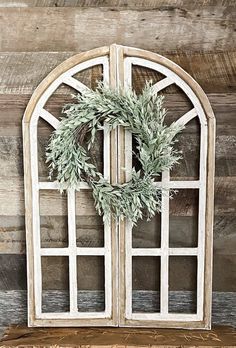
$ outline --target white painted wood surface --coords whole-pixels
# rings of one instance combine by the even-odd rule
[[[159,256],[163,255],[163,251],[162,248],[132,248],[132,256]],[[185,256],[198,255],[198,248],[166,248],[166,251],[167,255],[178,256]]]
[[[82,83],[76,79],[70,76],[69,76],[65,78],[64,77],[63,83],[64,83],[78,91],[78,92],[83,93],[89,90],[89,88]]]
[[[76,313],[77,311],[77,264],[76,241],[76,236],[75,205],[75,190],[70,188],[67,192],[68,215],[68,240],[69,248],[68,246],[69,252],[69,288],[70,308],[70,312],[72,313]]]
[[[210,328],[210,294],[206,287],[206,267],[205,263],[206,251],[206,213],[207,183],[209,172],[207,165],[208,143],[208,122],[206,112],[212,117],[212,111],[204,99],[206,95],[196,86],[192,88],[193,80],[173,63],[170,68],[170,62],[163,57],[140,50],[114,45],[109,49],[103,48],[87,53],[87,59],[66,69],[66,63],[61,74],[53,73],[51,81],[41,95],[30,103],[23,120],[25,149],[26,195],[31,206],[27,204],[27,238],[28,256],[33,258],[33,271],[28,261],[28,274],[33,275],[33,279],[28,279],[29,325],[65,326],[67,322],[76,326],[94,325],[99,326],[107,325],[140,326],[162,326],[198,328]],[[181,88],[193,104],[193,108],[176,121],[185,125],[195,117],[199,118],[201,131],[199,180],[181,181],[170,180],[169,172],[162,173],[162,180],[153,184],[162,190],[161,239],[161,248],[132,248],[132,226],[127,220],[124,225],[125,231],[124,259],[120,256],[120,268],[125,261],[124,278],[112,265],[112,261],[119,259],[112,254],[119,251],[112,246],[112,240],[119,240],[121,254],[123,249],[122,241],[118,235],[112,237],[111,220],[104,225],[104,248],[79,248],[76,244],[75,199],[75,190],[68,190],[68,236],[69,244],[67,248],[41,248],[40,244],[39,199],[40,190],[58,190],[59,186],[58,182],[39,182],[38,175],[37,125],[39,116],[56,129],[59,125],[59,121],[50,113],[43,108],[49,98],[61,84],[66,84],[80,93],[84,93],[89,88],[73,77],[78,72],[98,64],[103,66],[103,81],[109,85],[109,78],[111,70],[116,72],[116,76],[112,83],[113,87],[126,88],[132,86],[132,66],[137,65],[158,71],[166,77],[153,85],[153,92],[157,93],[174,83]],[[198,246],[194,248],[169,248],[169,189],[197,189],[199,193],[198,238]],[[197,256],[197,314],[177,314],[169,313],[168,303],[169,289],[169,256]],[[132,256],[159,256],[161,261],[160,313],[132,313]],[[70,311],[66,313],[42,313],[42,285],[41,256],[69,256],[69,279]],[[78,312],[77,299],[77,255],[96,256],[104,256],[105,292],[105,312]],[[118,162],[117,179],[120,180],[122,156],[122,150],[125,154],[125,181],[130,180],[132,167],[132,135],[126,131],[124,135],[124,145],[119,143],[122,131],[118,132],[118,138],[114,137],[116,144],[111,144],[111,137],[105,124],[103,149],[104,166],[103,171],[105,179],[110,180],[111,176],[111,146],[115,147],[118,152]],[[212,239],[212,221],[208,221],[208,260],[211,259],[212,251],[209,247]],[[208,200],[208,219],[212,217],[212,200],[213,196],[211,183],[210,191],[212,196]],[[112,298],[113,284],[118,284],[119,294],[116,299]],[[208,276],[207,283],[211,288],[211,265],[207,265]],[[86,183],[80,183],[77,189],[90,189]],[[124,303],[124,307],[120,309],[118,318],[115,314],[119,307],[119,303]],[[125,293],[121,291],[121,282],[125,283]],[[109,51],[113,55],[110,62]],[[29,128],[29,140],[26,134]],[[116,235],[119,230],[114,228]],[[210,137],[214,140],[212,132]],[[210,158],[212,164],[212,152]]]
[[[160,81],[156,83],[152,86],[154,94],[155,93],[157,93],[170,85],[173,84],[173,80],[171,78],[167,77],[165,78]]]

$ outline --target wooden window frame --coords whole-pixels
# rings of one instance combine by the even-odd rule
[[[211,324],[212,262],[213,216],[214,172],[215,128],[215,118],[207,97],[199,85],[182,69],[174,63],[160,55],[139,49],[116,45],[111,45],[76,55],[68,59],[51,72],[42,82],[34,92],[26,109],[23,120],[25,191],[27,256],[28,292],[28,326],[130,326],[153,327],[193,328],[210,328]],[[122,89],[131,85],[131,71],[132,65],[141,65],[158,71],[165,75],[164,79],[155,84],[153,88],[157,92],[174,83],[183,89],[195,107],[184,115],[179,122],[187,123],[194,117],[199,117],[201,126],[201,155],[199,180],[191,181],[170,181],[168,172],[163,173],[161,182],[156,184],[166,188],[194,188],[199,189],[200,202],[199,207],[199,243],[197,248],[169,248],[169,234],[168,223],[162,224],[161,231],[161,248],[139,249],[132,248],[131,235],[131,227],[128,221],[116,221],[112,219],[109,225],[104,226],[104,235],[105,241],[104,248],[80,248],[76,247],[75,222],[75,190],[68,190],[68,213],[70,217],[68,225],[68,248],[40,248],[39,203],[39,190],[50,189],[58,189],[57,183],[43,182],[38,183],[37,144],[37,119],[41,117],[55,128],[59,125],[59,121],[43,108],[50,96],[60,84],[64,83],[81,92],[87,87],[72,77],[77,72],[97,64],[103,64],[105,81],[109,83],[111,88]],[[169,255],[195,255],[198,259],[198,292],[197,311],[196,315],[178,314],[168,314],[168,261]],[[132,255],[141,256],[153,255],[161,257],[161,308],[160,313],[132,313],[131,304],[132,278],[131,269]],[[82,313],[77,312],[76,264],[76,255],[105,255],[105,312]],[[42,255],[53,256],[66,254],[69,258],[69,273],[70,311],[66,313],[41,313],[41,272],[40,259]],[[104,173],[112,183],[128,181],[130,177],[120,168],[130,169],[132,161],[131,154],[132,139],[130,134],[119,128],[108,134],[105,129],[104,138]],[[161,218],[168,222],[169,214],[169,199],[167,195],[163,195],[162,199],[165,210]],[[81,184],[83,189],[88,189],[87,184]]]

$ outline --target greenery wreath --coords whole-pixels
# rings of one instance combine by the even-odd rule
[[[151,83],[147,83],[141,94],[137,95],[133,90],[129,89],[120,93],[100,83],[95,91],[90,90],[76,96],[77,103],[68,104],[62,109],[65,115],[61,119],[59,127],[53,132],[46,150],[46,160],[49,164],[49,178],[56,170],[56,179],[60,185],[61,191],[70,188],[79,188],[79,182],[87,182],[92,189],[96,208],[99,214],[103,216],[104,221],[112,216],[129,219],[134,224],[145,215],[148,220],[161,210],[161,189],[154,186],[155,177],[159,176],[164,170],[170,170],[181,158],[181,152],[172,147],[177,140],[175,137],[184,127],[174,122],[168,127],[165,123],[166,110],[163,106],[163,96],[153,93]],[[92,162],[89,153],[94,145],[97,131],[104,129],[104,123],[109,131],[120,125],[131,132],[136,142],[137,158],[141,166],[141,170],[137,171],[133,167],[131,175],[131,180],[123,184],[112,184],[107,181]],[[82,145],[86,133],[89,137],[86,146]]]

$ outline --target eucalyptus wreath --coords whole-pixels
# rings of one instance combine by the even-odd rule
[[[56,171],[56,179],[60,185],[61,191],[70,188],[79,189],[80,182],[87,182],[92,190],[95,203],[95,207],[104,220],[112,216],[129,219],[134,224],[145,215],[148,220],[161,210],[161,190],[154,185],[155,178],[159,176],[163,171],[171,169],[181,159],[181,153],[172,146],[178,140],[174,137],[181,131],[183,127],[174,122],[169,127],[165,123],[166,110],[163,106],[164,97],[154,93],[150,83],[147,83],[141,94],[137,95],[133,90],[129,89],[119,92],[111,89],[100,83],[95,91],[89,90],[82,94],[75,96],[77,102],[66,105],[62,110],[64,114],[58,128],[53,132],[46,150],[46,162],[49,162],[49,177],[51,178]],[[105,124],[109,131],[120,125],[132,133],[136,143],[136,157],[142,169],[136,170],[133,166],[130,181],[123,184],[112,184],[104,178],[103,174],[99,172],[91,159],[91,148],[94,146],[97,132],[104,129]],[[84,146],[85,134],[88,139]]]

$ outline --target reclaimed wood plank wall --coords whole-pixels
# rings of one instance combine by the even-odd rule
[[[114,43],[143,48],[163,55],[171,59],[182,67],[197,80],[207,94],[213,107],[217,123],[216,153],[214,248],[214,267],[213,288],[214,292],[224,292],[226,297],[231,293],[236,292],[236,217],[235,213],[236,181],[236,2],[232,0],[201,0],[197,1],[179,0],[139,0],[77,0],[0,0],[0,173],[0,298],[12,298],[12,308],[8,300],[9,314],[15,307],[21,308],[25,316],[25,301],[26,277],[22,149],[21,122],[24,110],[32,93],[41,80],[57,65],[75,53]],[[101,225],[101,221],[95,217],[92,199],[82,196],[79,213],[80,217],[81,243],[86,244],[86,232],[95,230],[94,226]],[[174,210],[183,216],[191,216],[192,212],[187,200]],[[168,97],[168,103],[181,110],[181,103],[172,92]],[[6,326],[6,304],[4,299],[1,303],[3,309],[0,313],[0,326]],[[45,218],[45,225],[52,225],[52,238],[55,225],[60,226],[61,221]],[[50,108],[56,109],[56,98],[63,100],[67,98],[63,91],[59,91]],[[51,215],[56,215],[63,210],[62,204],[58,203]],[[231,320],[232,324],[236,321],[234,313]],[[233,308],[228,308],[227,316]],[[95,243],[99,237],[94,235]],[[146,272],[139,272],[141,277]],[[145,279],[139,281],[145,283]]]

